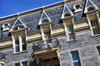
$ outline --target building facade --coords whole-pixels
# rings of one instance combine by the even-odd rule
[[[0,66],[100,66],[100,41],[100,0],[65,0],[67,1],[63,1],[49,5],[35,9],[27,11],[12,15],[0,18],[0,62]]]

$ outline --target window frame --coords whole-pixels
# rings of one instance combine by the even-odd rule
[[[88,6],[87,9],[88,12],[93,11],[93,10],[91,10],[89,11],[90,8],[93,8],[95,11],[96,8],[93,6]]]
[[[98,24],[98,21],[96,19],[94,20],[90,20],[91,30],[93,35],[98,35],[93,33],[95,32],[92,30],[95,28],[98,28],[99,32],[100,35],[100,28]],[[97,26],[93,26],[92,28],[92,22],[91,24],[92,21],[95,22],[96,21],[97,22]]]
[[[71,51],[71,55],[72,61],[73,66],[75,66],[74,63],[79,62],[80,66],[81,66],[81,62],[80,57],[78,50],[74,51]],[[73,54],[73,52],[77,52],[78,54],[78,56],[79,60],[73,60],[72,52]]]
[[[41,24],[47,23],[49,22],[49,20],[48,18],[45,18],[41,20]],[[45,22],[43,23],[44,20],[47,20],[48,22]]]
[[[76,39],[75,37],[75,33],[73,24],[70,24],[70,25],[66,25],[66,33],[68,41],[72,41]],[[73,32],[68,33],[67,31],[67,27],[70,26],[72,26],[73,30]],[[74,39],[69,39],[69,35],[72,34],[74,34]]]
[[[63,17],[64,15],[64,18],[66,18],[71,16],[71,13],[69,12],[65,12],[67,13],[64,13]],[[65,17],[66,14],[69,14],[70,16]]]
[[[26,42],[25,43],[22,43],[22,38],[25,37],[25,42],[26,40],[26,37],[24,36],[18,35],[20,36],[14,37],[14,47],[15,45],[14,51],[15,53],[21,52],[26,50],[23,50],[23,45],[26,45]],[[18,46],[18,45],[16,45],[15,41],[16,43],[15,39],[16,40],[17,37],[19,40],[19,51],[17,52],[16,51],[16,46]],[[26,46],[26,47],[27,47],[28,46]],[[27,48],[26,49],[27,51]]]

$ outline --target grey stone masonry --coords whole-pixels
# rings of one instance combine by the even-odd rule
[[[72,66],[73,63],[72,60],[73,62],[71,52],[74,51],[78,50],[76,51],[78,51],[80,60],[81,66],[100,66],[99,61],[100,63],[100,60],[98,52],[97,47],[100,46],[100,36],[99,35],[95,36],[92,36],[91,31],[87,31],[89,32],[85,32],[77,34],[76,35],[76,40],[74,41],[68,41],[70,42],[66,41],[66,37],[64,37],[61,39],[59,39],[61,47],[61,55],[60,60],[61,66]]]

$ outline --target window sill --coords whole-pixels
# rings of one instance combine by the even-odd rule
[[[14,54],[18,54],[28,52],[28,50],[24,50],[24,51],[12,53]]]
[[[66,42],[68,43],[78,41],[75,39],[73,40],[70,40]]]
[[[100,34],[98,34],[90,36],[93,38],[94,37],[100,36]]]

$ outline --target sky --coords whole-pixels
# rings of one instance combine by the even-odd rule
[[[0,17],[2,17],[14,14],[22,12],[33,9],[45,6],[51,4],[62,1],[65,1],[63,0],[0,0]]]

